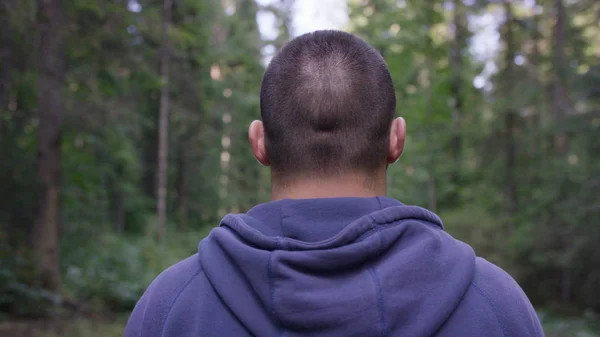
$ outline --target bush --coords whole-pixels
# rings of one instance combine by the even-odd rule
[[[163,244],[158,244],[151,236],[137,237],[126,237],[113,234],[105,234],[94,240],[90,240],[88,245],[73,246],[71,241],[67,245],[71,249],[68,253],[63,251],[64,278],[63,282],[66,293],[79,301],[90,302],[115,312],[131,310],[149,284],[158,274],[171,265],[193,254],[197,251],[198,242],[207,235],[208,231],[203,232],[169,233],[168,238]]]
[[[600,319],[597,315],[589,311],[585,312],[583,315],[571,317],[567,316],[559,315],[551,311],[545,310],[538,311],[538,315],[543,326],[546,337],[596,337],[600,336]]]
[[[502,234],[502,227],[499,223],[498,219],[493,217],[485,208],[474,205],[440,213],[440,216],[444,224],[445,229],[454,237],[470,245],[475,251],[477,255],[501,266],[506,267],[505,259],[503,253],[505,249],[506,240]]]
[[[39,288],[36,284],[36,275],[34,267],[29,256],[21,254],[5,243],[0,242],[0,313],[7,313],[13,315],[34,317],[50,315],[56,309],[61,302],[61,298],[58,294]]]

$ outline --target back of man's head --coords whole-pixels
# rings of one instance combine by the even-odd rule
[[[390,127],[395,114],[395,93],[392,81],[385,62],[378,52],[362,40],[350,34],[338,31],[319,31],[303,35],[291,41],[273,58],[264,75],[261,91],[261,114],[264,125],[266,151],[274,173],[284,176],[301,176],[305,177],[342,174],[350,172],[370,173],[385,166],[389,147]]]

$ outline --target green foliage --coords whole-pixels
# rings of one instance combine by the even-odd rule
[[[208,234],[208,227],[204,232],[169,233],[167,241],[162,244],[156,243],[152,236],[126,236],[111,234],[106,234],[93,238],[72,238],[64,244],[63,250],[64,282],[65,292],[71,297],[81,301],[93,303],[115,312],[131,310],[144,291],[155,277],[166,268],[196,253],[198,242]],[[77,242],[89,242],[85,245],[78,245]]]
[[[43,316],[53,313],[61,303],[61,297],[57,294],[46,290],[40,287],[36,282],[36,274],[30,259],[27,255],[16,254],[10,246],[0,240],[0,322],[2,319],[2,312],[14,314],[13,315],[34,317]]]
[[[449,233],[473,246],[477,253],[512,272],[535,304],[600,310],[600,225],[600,160],[600,122],[599,3],[593,0],[563,1],[565,8],[565,48],[557,48],[555,1],[539,0],[533,8],[522,2],[511,2],[514,20],[505,20],[506,8],[496,1],[443,1],[349,0],[349,30],[370,42],[385,57],[397,90],[397,114],[407,119],[408,133],[404,157],[388,171],[389,195],[406,203],[427,207],[439,213]],[[65,104],[61,141],[61,248],[64,298],[77,302],[89,302],[114,311],[129,311],[151,280],[164,268],[194,253],[198,242],[225,212],[242,212],[269,198],[269,172],[256,164],[247,141],[247,125],[259,116],[259,88],[264,67],[261,50],[280,48],[288,38],[291,2],[286,0],[267,5],[241,0],[215,1],[182,0],[174,2],[171,41],[170,110],[167,201],[169,236],[163,246],[154,243],[155,183],[160,80],[158,62],[162,20],[162,1],[139,1],[142,10],[129,10],[127,1],[103,0],[65,1],[65,82],[62,88]],[[38,116],[37,57],[36,0],[10,1],[0,8],[0,16],[7,22],[0,33],[0,312],[33,317],[55,312],[62,298],[41,289],[31,263],[29,239],[38,208],[37,153]],[[590,336],[599,329],[590,324],[597,316],[564,320],[542,312],[549,336]],[[269,41],[261,37],[256,17],[258,11],[275,13],[278,36]],[[94,324],[83,319],[67,328],[67,336],[103,335]],[[499,49],[483,58],[472,51],[482,32]],[[566,92],[567,110],[555,99],[561,87]],[[487,27],[476,26],[481,17],[493,22]],[[109,322],[106,335],[117,334],[115,325]],[[522,60],[509,60],[508,47]],[[564,150],[556,145],[564,135]]]
[[[77,319],[67,323],[60,333],[48,332],[45,333],[41,332],[39,337],[58,337],[65,336],[88,337],[94,337],[98,336],[105,337],[122,337],[124,329],[124,319],[121,319],[114,322],[97,321],[93,319]]]
[[[485,207],[474,204],[451,210],[446,211],[440,214],[444,224],[445,230],[459,240],[469,243],[473,248],[478,256],[483,256],[490,261],[502,265],[507,265],[503,252],[508,240],[503,234],[502,227],[499,223],[498,219],[486,211]]]
[[[408,134],[404,154],[399,163],[388,170],[388,193],[406,203],[424,206],[437,211],[451,234],[473,246],[478,254],[500,265],[513,274],[536,304],[559,302],[571,304],[580,309],[600,309],[598,291],[599,277],[600,207],[598,154],[600,150],[597,135],[600,124],[597,107],[600,101],[592,88],[598,85],[597,42],[588,38],[600,34],[598,27],[591,24],[598,18],[582,8],[599,8],[597,4],[586,1],[565,3],[566,50],[554,47],[559,43],[555,24],[556,2],[539,1],[534,9],[512,2],[513,20],[505,20],[506,8],[490,2],[447,1],[443,3],[432,1],[363,0],[350,2],[350,28],[378,49],[386,59],[398,93],[397,113],[406,119]],[[477,17],[503,18],[487,27],[497,32],[499,49],[482,59],[470,49],[481,30],[475,24]],[[569,114],[556,100],[558,86],[562,84],[574,112]],[[474,88],[473,78],[486,81],[482,76],[492,64],[496,73],[488,73],[487,87]],[[563,135],[567,144],[562,151],[555,144]],[[507,59],[509,48],[524,61]]]
[[[558,316],[550,311],[546,310],[547,311],[537,311],[543,326],[546,337],[595,337],[600,336],[600,321],[597,316],[591,312],[587,312],[581,317],[564,317]]]

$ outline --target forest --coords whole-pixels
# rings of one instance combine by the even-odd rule
[[[254,160],[247,139],[247,126],[260,116],[259,90],[265,66],[276,51],[297,34],[293,24],[294,10],[303,0],[1,0],[0,9],[0,336],[20,337],[87,336],[121,336],[126,319],[146,287],[163,269],[196,252],[198,243],[228,213],[242,212],[269,199],[269,171]],[[398,115],[407,119],[408,131],[405,154],[388,172],[388,194],[404,203],[422,206],[439,214],[448,233],[472,246],[478,254],[513,274],[536,307],[548,337],[600,336],[600,1],[593,0],[347,0],[347,21],[340,29],[354,33],[372,44],[385,58],[396,87]],[[262,33],[259,17],[269,17],[271,34]]]

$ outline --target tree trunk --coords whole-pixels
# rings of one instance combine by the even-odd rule
[[[568,140],[565,131],[561,130],[565,117],[574,113],[574,108],[569,96],[568,87],[568,83],[569,61],[566,54],[566,26],[567,22],[564,4],[562,0],[554,0],[554,5],[555,23],[553,31],[553,68],[554,73],[552,89],[553,101],[552,103],[555,121],[554,146],[555,153],[561,156],[567,152],[568,146]],[[572,290],[573,282],[570,264],[562,265],[561,278],[561,300],[569,303],[572,299]],[[565,234],[560,237],[561,242],[564,247],[565,251],[570,251],[572,246],[573,239],[570,234]]]
[[[543,102],[544,85],[541,80],[540,73],[541,55],[539,46],[541,38],[539,19],[540,21],[540,15],[536,14],[533,19],[533,34],[532,38],[533,48],[531,58],[531,63],[533,67],[533,77],[532,84],[535,89],[530,101],[531,115],[531,123],[530,127],[532,131],[531,134],[531,156],[538,165],[531,165],[534,170],[533,174],[537,175],[542,163],[542,150],[543,134],[541,128],[541,111],[543,110],[538,107],[539,102]]]
[[[600,5],[596,13],[596,20],[597,24],[596,31],[597,38],[596,45],[596,57],[600,59]]]
[[[177,180],[178,203],[179,225],[179,231],[183,232],[187,230],[187,192],[186,188],[187,184],[187,176],[186,172],[187,160],[187,154],[183,143],[181,141],[178,148],[178,159]]]
[[[125,198],[125,194],[124,192],[121,188],[117,193],[116,198],[115,215],[116,229],[117,233],[121,234],[124,233],[125,227],[125,210],[124,206]]]
[[[434,164],[430,164],[427,170],[428,176],[427,184],[428,204],[428,209],[432,212],[436,213],[437,211],[437,206],[436,185],[434,173],[432,165]]]
[[[10,63],[10,51],[7,45],[8,41],[6,41],[0,36],[0,110],[4,110],[8,107],[9,87]]]
[[[509,218],[508,223],[511,223],[517,211],[518,200],[517,199],[517,188],[515,179],[516,153],[515,137],[514,133],[515,129],[517,116],[515,110],[509,102],[507,107],[504,112],[505,161],[505,197],[507,212]],[[505,74],[503,79],[506,90],[507,97],[511,97],[513,90],[514,69],[515,49],[515,44],[513,32],[513,22],[514,18],[511,3],[505,0],[504,5],[506,16],[504,39],[506,47],[505,62]],[[511,232],[511,225],[507,225],[507,230]]]
[[[55,291],[60,289],[59,246],[59,222],[61,177],[60,156],[62,115],[64,107],[62,92],[64,77],[64,57],[63,53],[64,35],[64,19],[60,0],[38,0],[39,11],[38,26],[40,34],[40,41],[38,53],[40,66],[38,84],[39,106],[38,155],[39,191],[39,207],[32,235],[32,249],[35,255],[41,283],[44,288]]]
[[[115,171],[116,173],[116,178],[110,179],[109,182],[109,186],[111,186],[111,206],[113,214],[113,218],[112,219],[115,223],[115,228],[116,232],[120,234],[124,232],[125,228],[125,193],[121,184],[123,178],[122,177],[124,169],[121,164],[118,164]]]
[[[427,117],[426,120],[431,120],[433,111],[433,102],[434,96],[433,94],[434,78],[435,69],[431,54],[431,50],[433,46],[433,42],[431,36],[427,34],[426,46],[425,50],[426,58],[425,65],[427,73],[428,82],[426,89],[427,100],[426,102],[425,113]],[[435,174],[435,156],[432,152],[432,145],[431,147],[432,140],[426,139],[427,157],[427,172],[428,176],[427,183],[428,207],[431,212],[437,212],[437,192]],[[428,25],[433,25],[434,6],[434,1],[430,1],[430,5],[427,10],[428,12]]]
[[[15,58],[13,54],[13,41],[11,40],[12,30],[7,28],[9,25],[7,21],[4,25],[4,29],[0,31],[0,112],[6,111],[9,107],[11,99],[10,90],[11,92],[10,78],[11,72],[16,70],[13,60]],[[5,22],[9,15],[8,8],[0,6],[0,17],[4,18]],[[0,115],[0,132],[3,132],[3,126],[9,123]]]
[[[505,111],[505,142],[506,168],[505,182],[506,180],[506,194],[507,212],[511,221],[517,212],[517,189],[515,179],[516,153],[515,138],[514,134],[516,114],[512,108]]]
[[[162,85],[161,86],[160,100],[159,123],[158,157],[157,180],[157,213],[158,237],[159,241],[163,241],[166,236],[166,209],[167,183],[168,147],[168,137],[169,119],[168,115],[169,95],[169,78],[170,48],[169,30],[170,30],[173,0],[164,0],[163,7],[163,24],[160,57],[160,72]]]
[[[563,266],[561,278],[561,299],[564,303],[568,303],[572,302],[573,284],[573,279],[571,269],[569,266]]]
[[[229,138],[231,142],[232,133],[231,128],[231,114],[225,111],[222,125],[221,148],[220,166],[219,201],[219,217],[223,216],[231,210],[231,204],[229,201],[228,197],[230,173],[230,157],[229,146],[223,146],[223,138]]]
[[[566,17],[564,5],[562,0],[554,0],[555,20],[554,30],[553,58],[554,67],[553,88],[553,107],[556,127],[560,128],[566,114],[573,114],[573,109],[568,95],[567,82],[568,62],[565,51],[566,45]],[[567,138],[564,131],[558,129],[555,134],[554,144],[555,150],[558,154],[566,152],[567,147]]]
[[[453,100],[452,120],[453,126],[453,134],[451,143],[453,162],[453,170],[451,176],[451,181],[454,186],[453,192],[450,197],[452,204],[456,205],[460,202],[459,197],[461,166],[461,118],[463,102],[462,99],[462,52],[464,48],[464,32],[465,32],[462,0],[454,0],[454,7],[453,23],[454,29],[454,40],[450,56],[452,71],[451,89]]]

